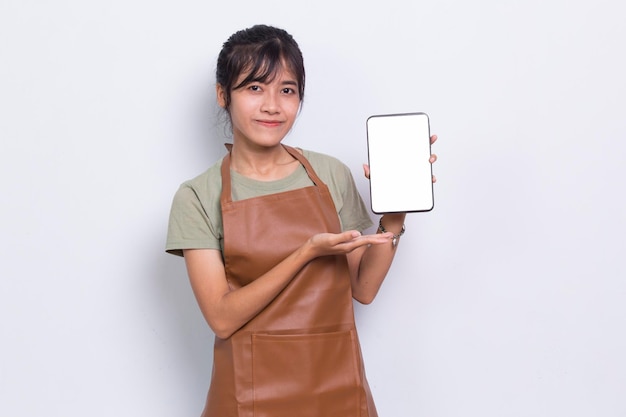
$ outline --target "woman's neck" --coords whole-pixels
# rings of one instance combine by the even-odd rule
[[[298,166],[298,161],[286,151],[284,147],[280,144],[272,148],[257,147],[253,149],[248,147],[239,145],[234,143],[231,153],[231,169],[242,175],[252,179],[263,181],[272,181],[282,179],[293,173]]]

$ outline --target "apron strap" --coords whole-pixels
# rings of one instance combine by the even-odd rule
[[[229,152],[223,157],[221,167],[222,187],[222,191],[220,200],[222,205],[232,202],[232,194],[230,170],[230,164],[232,144],[225,144]],[[308,160],[295,148],[282,144],[284,148],[288,153],[302,164],[309,177],[314,184],[319,187],[326,187],[326,186],[317,175]]]
[[[303,165],[309,177],[316,186],[325,185],[317,175],[307,159],[296,149],[292,147],[283,144],[282,146],[296,159]]]
[[[222,209],[227,204],[232,202],[231,178],[230,177],[230,159],[231,153],[229,149],[229,152],[223,157],[221,165],[221,169],[222,189],[220,200]]]

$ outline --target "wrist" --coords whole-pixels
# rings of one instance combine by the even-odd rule
[[[406,213],[388,213],[380,217],[379,223],[379,230],[383,230],[391,232],[395,234],[400,233],[404,226],[405,216],[406,218]]]
[[[398,240],[405,232],[405,226],[403,222],[405,214],[400,217],[394,217],[394,223],[393,227],[394,228],[390,229],[392,226],[388,224],[392,222],[385,219],[385,224],[383,224],[383,220],[387,215],[380,217],[378,229],[381,233],[386,233],[388,232],[393,233],[392,242],[392,248],[395,248],[397,246]],[[399,224],[395,224],[396,222]]]
[[[299,248],[297,248],[293,254],[293,256],[297,263],[304,265],[310,261],[315,258],[314,250],[314,246],[311,241],[312,239],[310,238],[302,244]]]

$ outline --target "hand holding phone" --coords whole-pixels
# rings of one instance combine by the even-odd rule
[[[370,191],[372,211],[377,214],[399,212],[412,212],[431,211],[434,206],[434,198],[432,178],[430,131],[428,114],[421,113],[410,113],[372,116],[367,119],[367,132],[368,154],[370,173]]]

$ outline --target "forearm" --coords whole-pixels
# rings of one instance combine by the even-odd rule
[[[337,234],[329,233],[321,233],[313,236],[301,246],[270,270],[247,285],[237,289],[231,289],[228,284],[220,252],[216,250],[188,250],[184,251],[188,272],[193,290],[204,317],[217,336],[221,338],[227,338],[262,311],[289,283],[307,263],[320,256],[348,254],[369,246],[389,244],[390,234],[361,235],[358,231],[348,231]]]
[[[289,283],[311,258],[306,249],[302,246],[270,270],[247,285],[236,289],[230,289],[227,282],[222,264],[213,270],[201,269],[196,269],[196,265],[207,265],[206,261],[194,262],[194,258],[200,255],[194,251],[186,251],[185,256],[188,270],[193,290],[204,317],[218,338],[227,338],[261,312]]]
[[[388,272],[396,253],[400,240],[398,237],[395,246],[390,238],[389,243],[378,245],[372,245],[364,250],[359,260],[358,264],[352,277],[352,283],[353,297],[358,301],[364,304],[370,304],[377,294]],[[402,229],[406,213],[385,214],[381,221],[386,231],[398,235]]]

